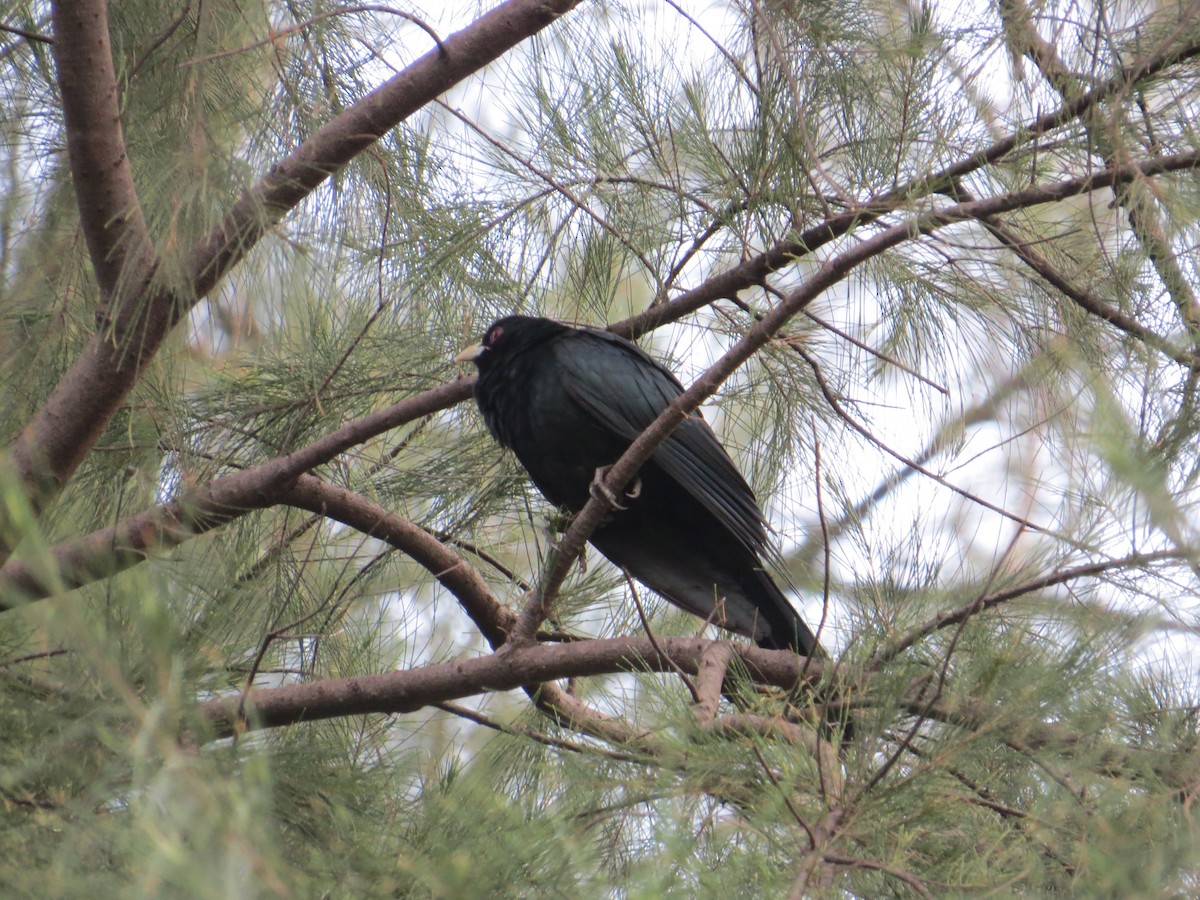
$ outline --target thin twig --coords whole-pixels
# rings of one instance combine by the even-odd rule
[[[31,653],[5,660],[0,662],[0,668],[6,667],[26,662],[52,658],[69,653],[71,649],[64,647],[59,647],[51,650]]]
[[[641,601],[635,582],[627,570],[621,569],[631,593],[642,627],[655,650],[662,655],[662,651],[655,637]],[[702,701],[697,687],[689,675],[677,666],[672,666],[690,692],[694,703],[698,704]]]
[[[763,771],[782,799],[791,816],[806,834],[809,841],[809,848],[813,849],[816,845],[816,838],[813,831],[793,803],[790,794],[784,790],[778,779],[762,753],[759,746],[752,744],[751,748]]]
[[[383,5],[370,4],[343,7],[315,15],[294,25],[278,30],[272,30],[268,37],[241,47],[183,61],[179,66],[193,66],[236,55],[277,42],[281,39],[302,31],[324,20],[338,16],[368,12],[378,12],[398,17],[414,24],[431,37],[442,55],[449,53],[442,40],[435,30],[421,19],[413,14]]]
[[[599,755],[617,761],[641,763],[643,758],[623,752],[554,737],[535,730],[501,722],[456,703],[446,701],[430,704],[435,708],[504,734],[526,738],[550,747],[584,755]]]
[[[37,42],[52,46],[55,42],[53,38],[42,34],[30,31],[14,26],[4,24],[0,24],[0,32],[12,34],[30,41]]]
[[[804,315],[825,329],[884,362],[907,374],[945,396],[949,396],[950,392],[947,388],[901,362],[894,357],[881,351],[858,339],[817,315],[807,308]],[[788,343],[803,339],[799,337],[786,337],[782,339]]]

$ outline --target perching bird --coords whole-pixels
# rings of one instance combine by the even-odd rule
[[[589,540],[603,555],[676,606],[754,640],[762,647],[822,655],[818,642],[762,566],[768,547],[764,518],[752,492],[706,422],[697,412],[681,424],[658,448]],[[489,430],[499,443],[511,449],[550,503],[576,513],[585,505],[600,476],[683,389],[675,377],[633,343],[606,331],[572,327],[544,318],[509,316],[490,325],[479,344],[462,352],[455,361],[474,361],[480,373],[473,393]]]

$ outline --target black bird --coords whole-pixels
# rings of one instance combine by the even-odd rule
[[[603,555],[676,606],[754,640],[762,647],[822,655],[818,642],[762,566],[769,551],[764,517],[752,492],[706,422],[697,412],[681,424],[658,448],[590,540]],[[603,472],[684,388],[676,378],[633,343],[607,331],[572,327],[544,318],[509,316],[490,325],[479,344],[462,352],[455,361],[474,361],[480,373],[473,393],[490,432],[501,445],[512,449],[543,495],[552,503],[575,513],[584,506]]]

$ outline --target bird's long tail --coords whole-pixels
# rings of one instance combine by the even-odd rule
[[[817,637],[801,618],[767,573],[763,572],[758,606],[761,611],[767,611],[770,629],[767,634],[756,641],[757,645],[765,649],[790,650],[800,655],[820,661],[827,661],[829,657],[820,644]],[[839,700],[836,690],[825,684],[812,694],[812,700],[825,706],[827,711],[822,732],[840,730],[843,743],[853,738],[854,729],[847,705]]]
[[[823,659],[827,657],[816,636],[801,618],[767,572],[757,571],[755,605],[769,629],[766,635],[757,640],[758,646],[768,649],[791,650],[803,656]]]

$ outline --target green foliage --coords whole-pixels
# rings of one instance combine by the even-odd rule
[[[1196,43],[1196,11],[1043,4],[1032,13],[1073,77],[1056,79],[1030,51],[1010,4],[965,16],[935,6],[803,1],[675,10],[673,4],[585,5],[403,122],[272,227],[179,325],[55,501],[38,510],[7,467],[0,471],[0,537],[52,596],[0,614],[0,888],[3,896],[623,896],[1194,895],[1200,855],[1193,806],[1200,748],[1195,679],[1197,439],[1200,429],[1193,254],[1200,201],[1194,168],[917,234],[916,217],[970,195],[994,197],[1129,162],[1197,151],[1194,51],[1036,136],[1027,123],[1143,61]],[[55,567],[56,549],[212,482],[300,449],[352,421],[456,378],[452,356],[496,316],[520,310],[600,326],[661,306],[770,249],[787,248],[771,272],[639,338],[689,384],[801,284],[878,234],[909,222],[912,238],[873,256],[827,290],[735,374],[704,410],[760,498],[780,544],[779,573],[841,667],[837,691],[789,696],[740,681],[717,711],[727,729],[703,720],[678,673],[580,677],[569,695],[596,714],[588,726],[533,710],[524,692],[490,692],[395,715],[351,715],[217,738],[201,704],[253,694],[477,656],[490,650],[440,575],[372,532],[284,504],[253,510],[205,533],[152,542],[142,563],[68,591]],[[311,135],[433,45],[410,16],[310,2],[128,0],[108,5],[127,153],[159,265],[154,279],[192,302],[191,253],[246,191]],[[108,337],[76,203],[50,45],[8,29],[49,34],[45,3],[0,2],[0,437],[15,439],[98,333]],[[311,473],[391,512],[459,553],[502,604],[519,611],[564,525],[466,405],[436,411],[357,444]],[[703,625],[629,583],[594,552],[570,573],[549,625],[582,638],[637,634],[694,635]],[[836,697],[851,704],[856,735],[840,755],[816,755],[796,734],[813,705]],[[925,179],[1012,136],[1015,146],[950,183]],[[793,243],[849,209],[861,217],[850,233]],[[443,38],[469,21],[453,9],[429,23]]]

